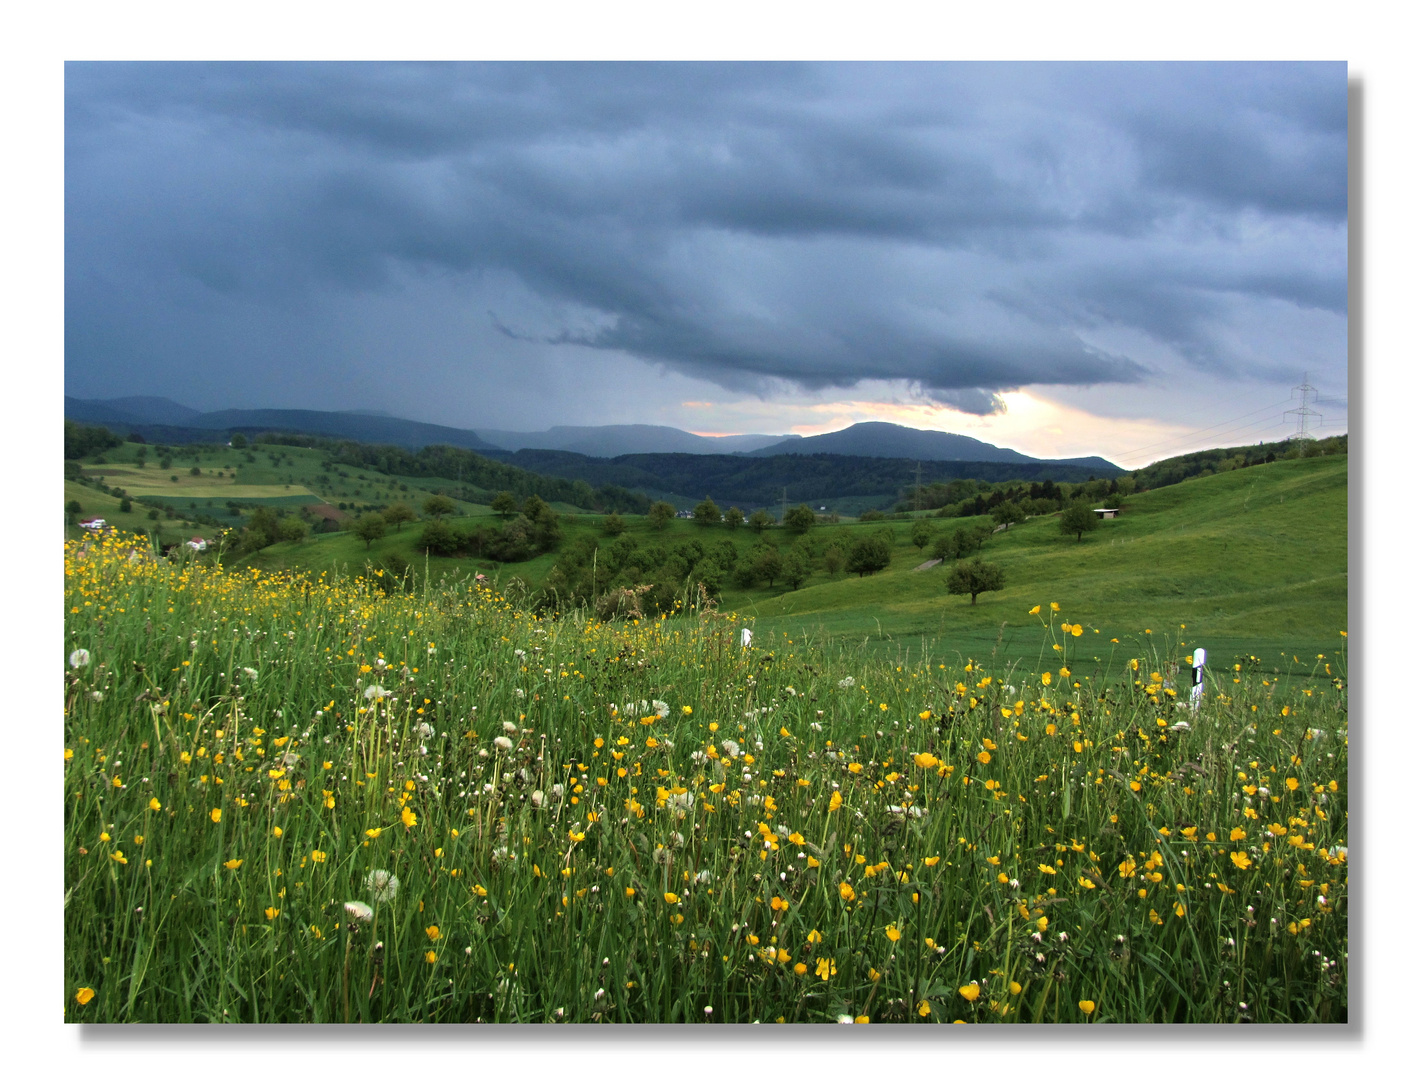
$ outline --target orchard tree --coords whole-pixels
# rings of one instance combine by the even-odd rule
[[[807,504],[801,504],[790,508],[784,514],[783,523],[786,528],[798,534],[803,534],[810,530],[816,523],[816,513]]]
[[[1001,590],[1005,586],[1004,571],[999,567],[978,560],[960,563],[953,568],[947,579],[948,594],[957,595],[971,595],[971,603],[975,606],[977,597],[981,592]]]
[[[757,509],[748,518],[748,524],[753,530],[759,534],[769,526],[775,523],[775,520],[766,509]]]
[[[1009,526],[1019,523],[1024,520],[1026,515],[1016,501],[1008,500],[997,505],[991,512],[991,516],[996,524]]]
[[[454,513],[455,505],[453,501],[444,495],[434,494],[425,499],[422,504],[422,511],[426,516],[438,519]],[[384,526],[386,520],[381,519]]]
[[[360,516],[352,522],[349,531],[365,542],[368,550],[373,541],[381,539],[386,534],[387,528],[386,521],[379,513],[369,512]]]
[[[394,525],[398,533],[404,523],[415,520],[415,514],[413,510],[408,504],[398,501],[387,507],[383,513],[383,517],[388,525]]]
[[[758,580],[766,580],[768,587],[772,587],[775,580],[783,575],[784,569],[783,561],[777,549],[769,543],[763,543],[757,548],[751,562],[751,568],[752,576]]]
[[[492,501],[490,505],[491,510],[505,520],[516,514],[519,508],[515,497],[510,491],[501,491]]]
[[[663,531],[673,521],[676,511],[672,504],[658,500],[650,506],[647,517],[650,523],[657,531]]]
[[[694,507],[694,522],[701,527],[708,527],[718,524],[722,516],[720,509],[710,497],[705,499]]]
[[[306,523],[299,518],[290,515],[279,519],[276,529],[277,540],[288,542],[300,542],[306,537],[308,530]]]
[[[930,519],[920,518],[911,526],[910,538],[915,547],[922,549],[926,547],[932,539],[934,534],[934,527]]]
[[[1088,502],[1081,500],[1072,503],[1062,512],[1059,525],[1060,532],[1065,535],[1075,534],[1078,544],[1084,532],[1093,531],[1099,520]]]
[[[626,522],[619,514],[612,512],[603,519],[601,526],[604,533],[608,536],[615,537],[619,536],[626,531]]]
[[[855,542],[849,553],[846,564],[847,571],[859,573],[862,577],[885,568],[889,565],[892,557],[891,545],[881,536],[867,536]]]
[[[737,507],[733,506],[728,509],[724,515],[723,520],[725,525],[730,529],[736,529],[744,523],[745,519],[743,512]]]
[[[794,591],[799,589],[805,582],[810,575],[811,569],[810,559],[797,547],[793,547],[782,560],[781,575],[782,582],[791,587]]]

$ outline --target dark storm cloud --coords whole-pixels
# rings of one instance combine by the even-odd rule
[[[490,317],[505,338],[624,352],[727,387],[764,391],[775,379],[814,389],[892,378],[970,412],[999,410],[998,392],[1024,385],[1135,382],[1149,375],[1148,363],[1090,341],[1101,326],[1131,327],[1199,364],[1235,374],[1224,328],[1239,308],[1271,301],[1343,314],[1346,301],[1346,97],[1344,65],[274,65],[70,64],[67,73],[68,373],[74,387],[96,386],[99,371],[174,372],[200,349],[239,363],[275,322],[288,345],[280,376],[288,381],[319,339],[326,295],[405,291],[448,276],[488,321],[485,281],[511,280],[523,302]],[[205,341],[199,312],[220,309]]]

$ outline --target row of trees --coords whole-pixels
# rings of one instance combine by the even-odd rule
[[[759,533],[776,524],[777,520],[765,509],[754,510],[749,516],[736,506],[730,506],[725,512],[709,497],[694,506],[692,520],[696,527],[705,528],[721,525],[734,530],[746,525]],[[804,503],[787,508],[780,523],[793,533],[804,534],[817,524],[818,518],[814,511]],[[652,526],[662,531],[678,516],[674,505],[663,501],[656,501],[650,505],[647,516]],[[616,514],[607,523],[608,535],[613,528],[623,532],[623,522]]]

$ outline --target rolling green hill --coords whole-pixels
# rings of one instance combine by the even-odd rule
[[[1151,632],[1179,655],[1197,645],[1208,646],[1218,667],[1237,654],[1301,656],[1301,660],[1339,649],[1347,624],[1347,456],[1277,462],[1196,479],[1126,498],[1123,512],[1077,542],[1058,532],[1058,514],[1028,521],[993,537],[982,556],[1006,572],[1006,589],[982,595],[974,607],[967,596],[948,596],[943,567],[914,572],[922,557],[908,554],[883,574],[818,585],[751,603],[759,629],[825,635],[843,641],[871,638],[910,648],[925,642],[932,652],[990,654],[1000,632],[1005,655],[1033,648],[1042,634],[1031,607],[1059,602],[1062,616],[1091,630],[1078,645],[1083,653],[1106,660],[1117,651],[1099,643]]]

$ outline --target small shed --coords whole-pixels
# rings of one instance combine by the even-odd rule
[[[1120,508],[1094,508],[1092,512],[1102,519],[1111,519],[1117,517],[1120,512]]]

